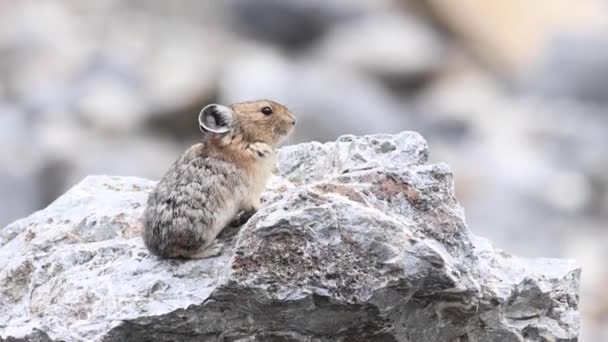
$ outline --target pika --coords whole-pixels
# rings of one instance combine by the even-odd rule
[[[214,239],[240,213],[249,217],[260,208],[260,197],[276,163],[276,149],[294,129],[297,118],[284,106],[271,100],[261,100],[233,104],[229,106],[211,104],[202,109],[198,118],[199,127],[204,134],[203,141],[190,147],[175,161],[150,194],[143,217],[144,232],[143,237],[146,246],[152,254],[165,258],[205,258],[215,256],[221,252],[222,245]]]

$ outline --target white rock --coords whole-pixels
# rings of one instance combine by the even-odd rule
[[[118,79],[105,76],[106,77],[95,77],[85,83],[82,96],[77,103],[77,109],[83,117],[95,127],[101,131],[112,132],[126,132],[133,131],[145,115],[145,106],[142,95],[135,89]]]

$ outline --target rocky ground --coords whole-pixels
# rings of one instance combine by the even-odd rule
[[[408,128],[422,132],[432,147],[431,159],[447,161],[455,171],[456,195],[466,209],[467,221],[475,233],[492,238],[498,245],[525,256],[575,257],[584,267],[582,283],[583,340],[607,340],[608,303],[606,258],[608,238],[608,144],[606,31],[608,11],[604,2],[595,0],[574,6],[568,0],[431,1],[401,0],[301,0],[154,1],[23,1],[0,4],[0,196],[0,226],[44,207],[89,174],[111,174],[158,179],[180,152],[199,137],[194,120],[201,107],[212,101],[226,103],[265,96],[285,103],[299,115],[298,131],[291,143],[314,140],[331,141],[341,134],[394,133]]]
[[[309,143],[286,147],[279,152],[278,173],[263,196],[264,206],[242,228],[229,229],[221,234],[224,245],[221,255],[205,260],[162,260],[150,254],[143,245],[141,217],[147,196],[156,182],[138,178],[97,176],[87,178],[43,210],[0,230],[0,316],[6,319],[0,323],[0,341],[309,341],[564,341],[577,339],[580,324],[578,287],[581,268],[569,260],[520,258],[493,248],[489,241],[471,234],[464,220],[464,211],[455,198],[452,170],[445,164],[427,164],[428,145],[418,133],[404,132],[396,135],[344,136],[329,144]]]

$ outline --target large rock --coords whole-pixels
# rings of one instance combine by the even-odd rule
[[[330,144],[310,143],[282,148],[277,173],[263,199],[265,206],[241,228],[224,231],[225,248],[219,257],[195,261],[162,260],[148,254],[140,237],[142,227],[139,221],[148,193],[156,183],[144,179],[103,176],[87,178],[47,208],[0,230],[0,341],[425,341],[560,341],[577,339],[579,323],[578,292],[580,269],[571,261],[552,259],[522,259],[494,249],[486,240],[473,236],[465,224],[463,211],[454,197],[453,176],[446,164],[427,165],[427,144],[417,133],[405,132],[397,135],[345,136]]]

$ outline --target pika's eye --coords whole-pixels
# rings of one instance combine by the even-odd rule
[[[262,108],[261,112],[266,115],[269,115],[273,113],[273,111],[271,107],[270,107],[267,106]]]

